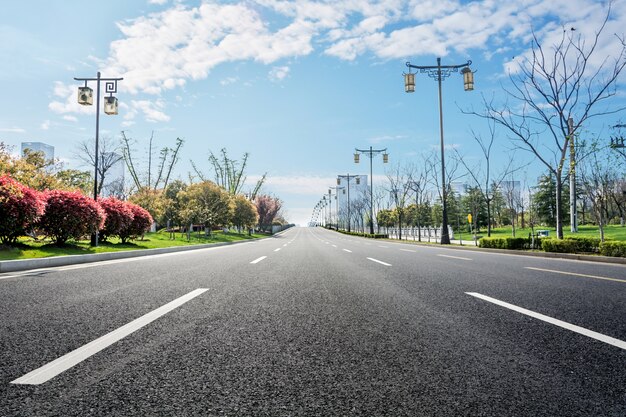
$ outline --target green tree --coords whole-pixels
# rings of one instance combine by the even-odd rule
[[[233,207],[230,196],[220,187],[211,181],[204,181],[189,186],[186,190],[182,192],[181,200],[183,216],[189,220],[195,222],[199,222],[205,226],[205,231],[208,235],[214,227],[227,225],[231,222],[233,215]]]
[[[240,234],[243,228],[250,228],[256,225],[259,217],[255,205],[242,195],[233,196],[233,211],[232,222],[237,228]]]

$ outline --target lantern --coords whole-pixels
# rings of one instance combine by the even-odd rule
[[[355,153],[354,156],[354,161],[355,163],[359,163],[360,159],[360,155],[357,153]]]
[[[104,112],[109,115],[117,115],[118,113],[118,100],[117,98],[113,96],[108,96],[110,97],[105,97],[104,108]]]
[[[410,93],[414,92],[415,90],[415,74],[413,73],[406,73],[405,75],[404,73],[405,85],[405,92]]]
[[[93,90],[89,87],[85,86],[83,87],[79,87],[78,90],[78,103],[82,105],[92,105],[93,103]]]
[[[388,163],[388,156],[390,156],[386,153],[383,153],[383,163]]]
[[[474,88],[474,84],[473,73],[469,67],[466,67],[461,70],[462,76],[463,74],[464,90],[467,91],[472,91]]]

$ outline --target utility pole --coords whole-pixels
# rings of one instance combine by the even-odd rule
[[[570,168],[569,172],[570,190],[570,230],[573,234],[578,232],[577,218],[576,185],[576,165],[575,146],[574,123],[571,117],[568,120],[568,132],[570,143]]]

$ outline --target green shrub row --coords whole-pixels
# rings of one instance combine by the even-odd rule
[[[600,243],[600,254],[605,256],[618,257],[626,257],[626,242],[620,241],[607,241]]]
[[[547,252],[564,253],[596,253],[600,252],[600,244],[601,242],[599,238],[587,237],[569,237],[562,239],[543,239],[541,245],[542,249]]]
[[[479,247],[485,248],[504,249],[515,249],[519,250],[524,249],[530,249],[531,242],[528,238],[518,237],[507,237],[503,238],[499,237],[484,237],[479,240]]]
[[[386,239],[388,238],[388,234],[375,234],[356,232],[348,232],[343,230],[339,230],[339,232],[347,235],[358,236],[367,238],[380,239]]]

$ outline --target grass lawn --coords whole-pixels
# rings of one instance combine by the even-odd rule
[[[564,226],[564,237],[571,236],[600,237],[599,228],[596,226],[585,225],[583,226],[579,226],[579,233],[571,233],[569,225]],[[605,239],[612,240],[626,241],[626,227],[622,227],[619,225],[610,225],[605,227]],[[510,227],[492,229],[491,237],[508,237],[512,236],[512,229]],[[516,229],[516,237],[527,237],[531,231],[530,227],[523,229]],[[556,237],[556,229],[547,227],[536,227],[534,231],[541,230],[549,230],[549,237]],[[487,232],[486,228],[482,228],[478,236],[487,237]]]
[[[170,240],[168,232],[147,233],[143,240],[136,240],[129,243],[123,244],[116,238],[111,238],[109,242],[100,242],[97,248],[90,247],[90,241],[69,241],[64,247],[57,247],[48,240],[40,240],[36,241],[30,238],[21,238],[15,247],[0,246],[0,261],[5,260],[40,258],[55,256],[74,255],[121,251],[195,245],[200,244],[246,240],[256,238],[266,237],[269,235],[255,234],[248,236],[249,234],[225,233],[221,232],[214,232],[212,238],[204,237],[204,233],[193,233],[189,242],[185,235],[177,232],[175,240]]]

